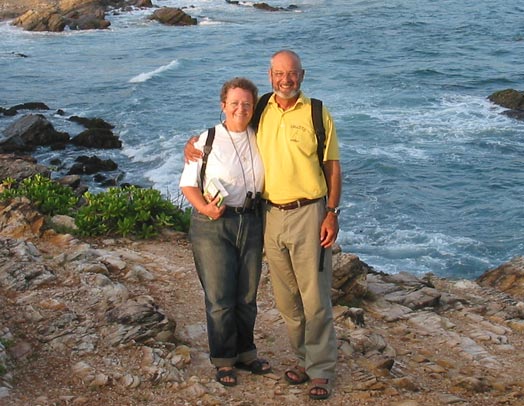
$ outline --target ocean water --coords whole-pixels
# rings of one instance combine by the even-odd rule
[[[266,12],[254,9],[248,1],[233,6],[222,0],[157,0],[154,5],[182,7],[199,22],[195,27],[166,27],[147,19],[153,10],[139,10],[110,16],[110,30],[55,33],[28,33],[0,22],[0,106],[7,107],[30,101],[44,101],[52,110],[48,113],[57,128],[75,134],[82,128],[52,113],[60,108],[68,114],[103,118],[112,123],[124,144],[121,151],[106,151],[97,155],[117,161],[127,181],[153,187],[172,198],[178,198],[178,181],[183,166],[182,149],[187,138],[218,122],[220,115],[218,95],[221,83],[234,76],[247,76],[258,85],[261,93],[270,90],[267,78],[268,59],[277,49],[290,48],[300,53],[307,74],[302,88],[308,95],[323,99],[335,119],[341,144],[343,179],[341,230],[338,241],[344,251],[354,253],[377,270],[393,273],[403,271],[457,278],[474,278],[524,252],[524,123],[500,115],[503,109],[489,103],[486,97],[495,91],[508,88],[524,90],[524,6],[521,1],[509,0],[495,4],[488,0],[436,1],[423,0],[359,1],[344,0],[268,1],[273,6],[297,5],[296,11]],[[41,149],[36,155],[44,164],[57,155],[66,163],[76,155],[72,150],[53,152]],[[6,127],[14,118],[0,117],[0,130]]]

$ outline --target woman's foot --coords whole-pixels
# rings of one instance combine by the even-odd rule
[[[289,384],[294,385],[298,385],[306,382],[309,380],[309,376],[306,373],[304,368],[298,366],[296,367],[285,371],[284,376],[285,379]]]
[[[254,374],[259,375],[270,373],[272,370],[269,362],[263,359],[256,359],[249,363],[237,362],[235,365],[236,368],[249,371]]]
[[[323,400],[328,398],[331,394],[331,386],[328,379],[317,378],[312,379],[308,393],[310,398],[316,400]]]
[[[233,367],[218,367],[217,370],[216,374],[216,378],[217,382],[218,382],[225,386],[235,386],[237,383],[237,379],[236,372]]]

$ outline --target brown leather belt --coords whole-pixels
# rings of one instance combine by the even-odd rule
[[[272,202],[268,200],[265,200],[267,204],[271,205],[272,206],[281,210],[291,210],[299,208],[303,206],[309,205],[319,201],[322,198],[318,198],[316,199],[299,199],[295,201],[289,203],[283,204],[277,204]]]

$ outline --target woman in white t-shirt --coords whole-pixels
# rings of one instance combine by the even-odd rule
[[[200,135],[195,147],[203,151],[209,134],[215,132],[205,165],[202,159],[186,163],[180,182],[181,190],[193,207],[189,236],[191,240],[196,269],[205,294],[205,300],[210,360],[217,369],[216,380],[226,386],[234,386],[237,382],[236,368],[246,369],[256,374],[264,374],[272,371],[268,361],[258,358],[254,338],[254,326],[257,313],[256,296],[261,273],[263,232],[259,198],[264,185],[264,169],[257,147],[254,132],[249,126],[257,99],[258,93],[257,87],[250,81],[244,78],[234,78],[223,85],[220,96],[222,110],[225,116],[224,121]]]

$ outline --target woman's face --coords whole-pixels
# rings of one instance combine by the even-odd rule
[[[226,125],[229,130],[237,132],[245,131],[253,115],[255,102],[252,93],[247,90],[239,88],[233,88],[228,90],[225,102],[222,102],[222,109],[226,118]]]

